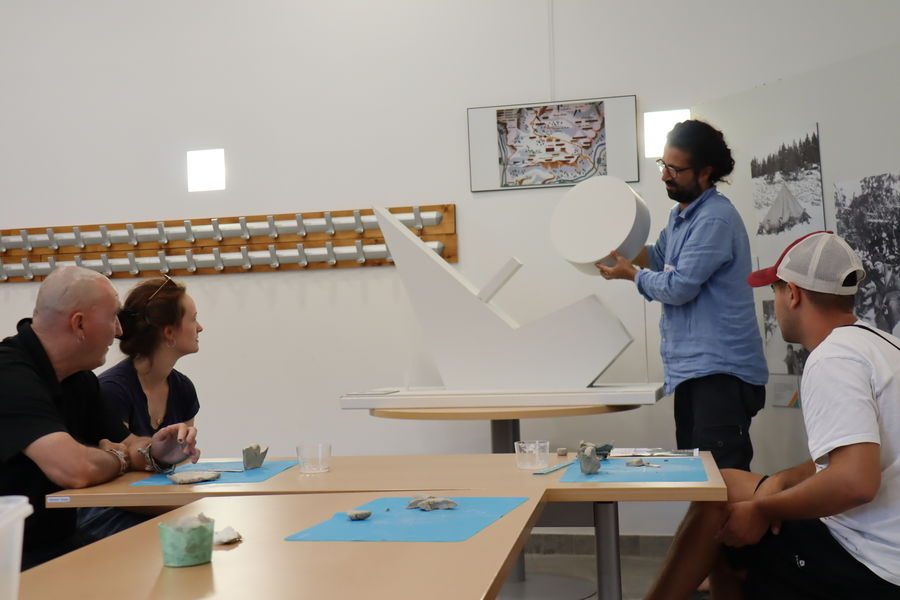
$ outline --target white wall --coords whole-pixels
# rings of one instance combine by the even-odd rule
[[[565,189],[469,193],[465,108],[473,106],[636,93],[640,111],[684,107],[797,74],[896,41],[900,4],[890,0],[850,3],[839,0],[762,1],[753,3],[694,0],[679,3],[545,0],[328,2],[204,0],[169,2],[6,0],[0,12],[0,228],[358,208],[372,204],[457,203],[461,271],[479,284],[513,254],[526,265],[496,299],[517,318],[528,319],[595,291],[614,307],[637,340],[606,377],[610,381],[660,379],[656,306],[641,303],[629,283],[606,283],[580,274],[552,254],[547,227],[554,203]],[[387,421],[336,408],[341,392],[402,383],[410,360],[422,365],[422,345],[404,292],[390,267],[344,271],[195,277],[186,281],[200,308],[202,352],[179,363],[200,391],[203,450],[209,455],[233,454],[246,441],[270,443],[275,454],[290,453],[295,440],[312,437],[333,441],[337,454],[488,451],[488,424]],[[616,415],[524,422],[522,434],[572,446],[581,438],[612,439],[619,445],[673,445],[670,399],[655,407]],[[228,191],[187,194],[185,182],[185,150],[224,146],[228,165]],[[673,530],[677,508],[662,506],[623,509],[623,532],[664,533]],[[0,331],[11,332],[17,319],[31,312],[36,284],[0,285]],[[653,208],[654,232],[663,226],[669,205],[651,160],[642,158],[639,191]],[[551,7],[555,58],[551,72],[548,48]],[[757,446],[780,443],[757,431]],[[117,283],[122,294],[132,282]]]

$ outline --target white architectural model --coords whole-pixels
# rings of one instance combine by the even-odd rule
[[[362,394],[349,394],[342,399],[343,408],[410,408],[421,407],[634,404],[653,404],[660,396],[660,385],[587,387],[630,345],[632,339],[620,320],[605,307],[597,296],[591,295],[529,323],[519,324],[492,302],[492,298],[521,265],[513,258],[481,291],[424,243],[386,209],[375,208],[379,225],[427,341],[445,388],[430,390],[385,390]],[[630,239],[635,237],[631,225],[635,219],[635,197],[627,185],[619,181],[628,193],[625,200],[631,213],[625,231]],[[576,211],[569,210],[569,218],[577,217]],[[638,247],[646,241],[646,228]]]

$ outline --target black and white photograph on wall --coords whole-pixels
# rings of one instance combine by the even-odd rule
[[[773,264],[786,246],[806,233],[823,229],[825,225],[824,196],[821,167],[818,125],[814,124],[793,132],[785,132],[758,142],[750,164],[754,205],[757,219],[755,247],[761,264]]]
[[[885,173],[865,177],[856,181],[845,181],[835,185],[836,230],[860,255],[867,275],[862,284],[856,298],[857,315],[882,330],[900,336],[900,173]]]
[[[809,353],[798,343],[789,343],[784,340],[774,313],[774,300],[763,300],[762,305],[764,332],[764,350],[769,371],[772,374],[794,375],[798,376],[802,375]]]

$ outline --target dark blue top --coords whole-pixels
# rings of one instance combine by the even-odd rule
[[[121,419],[134,435],[151,437],[158,429],[153,429],[148,409],[148,402],[131,359],[127,358],[99,375],[101,389],[110,407],[116,410]],[[194,385],[185,375],[173,369],[167,379],[169,388],[165,416],[159,428],[193,419],[199,410],[199,402]]]
[[[764,385],[769,377],[755,311],[753,291],[746,280],[752,267],[748,235],[742,220],[732,203],[712,186],[683,211],[677,203],[670,213],[667,225],[656,242],[649,248],[650,268],[639,271],[635,278],[638,290],[647,300],[657,300],[663,304],[660,328],[666,392],[670,394],[681,381],[718,373],[731,374],[750,384]]]

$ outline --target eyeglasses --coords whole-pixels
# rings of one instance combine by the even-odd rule
[[[176,285],[173,279],[166,274],[162,274],[165,279],[161,285],[154,292],[147,300],[148,303],[170,282],[174,285]]]
[[[684,171],[692,169],[692,167],[677,167],[666,164],[661,158],[656,160],[656,163],[661,173],[664,171],[668,172],[670,176],[675,177],[680,173]]]

